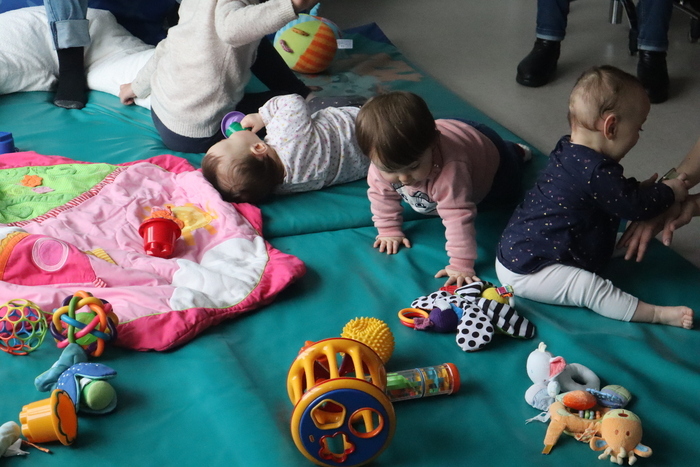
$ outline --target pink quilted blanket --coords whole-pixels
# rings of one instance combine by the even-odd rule
[[[233,205],[222,201],[217,193],[186,160],[169,155],[121,165],[95,164],[26,152],[3,156],[0,164],[0,304],[19,298],[30,300],[50,314],[67,297],[82,289],[111,303],[119,319],[117,345],[138,350],[165,350],[185,343],[210,326],[270,302],[281,291],[306,271],[300,259],[273,248],[262,236],[262,218],[258,209],[250,205]],[[141,224],[156,209],[169,209],[181,222],[182,232],[169,259],[150,256],[144,252],[144,242],[138,231]]]

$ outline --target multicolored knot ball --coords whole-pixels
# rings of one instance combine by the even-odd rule
[[[0,349],[14,355],[26,355],[40,346],[44,339],[48,328],[47,321],[42,310],[31,301],[23,299],[13,299],[0,306]]]
[[[383,321],[376,318],[365,317],[356,318],[347,323],[342,330],[341,337],[352,339],[356,340],[368,346],[378,354],[384,364],[386,364],[393,353],[395,343],[393,334],[387,324]]]
[[[117,338],[117,332],[118,318],[112,310],[111,303],[92,296],[89,292],[79,291],[72,296],[68,296],[63,302],[62,306],[54,311],[51,323],[49,327],[52,335],[56,341],[59,348],[64,348],[71,343],[78,343],[89,355],[97,357],[102,354],[106,342],[111,342]],[[90,311],[77,313],[84,306],[88,307]]]
[[[300,13],[299,18],[289,23],[277,32],[274,38],[274,47],[292,70],[302,73],[312,74],[324,71],[330,64],[334,58],[337,50],[337,41],[340,37],[340,30],[335,24],[328,20],[314,15],[317,9],[311,9],[311,15]]]

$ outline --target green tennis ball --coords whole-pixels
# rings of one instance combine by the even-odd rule
[[[93,380],[84,386],[81,392],[81,403],[92,410],[99,411],[105,409],[116,397],[116,392],[112,386],[112,385],[105,381],[99,380]]]

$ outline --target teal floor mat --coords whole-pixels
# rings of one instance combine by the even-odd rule
[[[390,257],[371,248],[374,236],[364,180],[318,192],[276,198],[262,206],[265,235],[277,249],[303,259],[309,271],[266,307],[209,329],[181,348],[159,353],[109,348],[97,362],[111,366],[119,373],[113,383],[118,395],[118,409],[109,415],[79,416],[79,435],[72,447],[47,443],[52,455],[29,448],[29,457],[2,459],[6,466],[193,466],[312,466],[296,447],[289,432],[293,407],[286,390],[287,372],[304,342],[339,336],[345,324],[355,317],[375,317],[388,323],[396,344],[387,372],[452,362],[461,372],[461,388],[456,394],[395,403],[396,429],[393,440],[371,466],[578,466],[609,465],[585,444],[563,435],[549,456],[541,455],[546,425],[539,422],[524,423],[540,412],[527,404],[523,397],[530,384],[525,365],[528,355],[543,341],[553,354],[591,368],[605,384],[623,384],[634,396],[628,408],[640,416],[644,429],[642,442],[653,449],[652,457],[638,460],[636,466],[695,466],[700,453],[696,439],[700,409],[694,405],[700,383],[700,335],[696,329],[690,331],[657,325],[625,323],[603,318],[587,310],[544,305],[516,298],[516,310],[538,327],[535,339],[525,340],[499,335],[482,351],[467,354],[457,346],[454,334],[416,331],[400,324],[396,313],[417,297],[435,291],[444,282],[432,276],[447,263],[441,220],[407,213],[406,231],[414,246]],[[19,149],[83,160],[119,163],[170,153],[162,145],[145,109],[122,106],[116,97],[92,91],[88,106],[80,111],[66,111],[52,106],[49,93],[28,93],[0,96],[0,131],[12,131]],[[425,96],[437,117],[463,117],[494,124],[503,137],[518,139],[408,63],[374,27],[355,32],[353,55],[340,56],[332,75],[309,78],[329,92],[352,87],[352,92],[372,93],[391,88],[411,90]],[[613,260],[604,273],[622,288],[648,301],[664,305],[682,303],[700,311],[700,297],[696,292],[700,271],[673,252],[655,241],[642,264]],[[38,350],[24,357],[0,353],[0,423],[18,420],[21,407],[48,396],[35,390],[33,379],[53,364],[61,352],[47,339]],[[498,237],[509,217],[509,210],[495,209],[481,211],[477,221],[479,252],[477,268],[485,279],[495,281],[493,262]],[[537,153],[525,176],[531,181],[545,158]],[[179,154],[197,165],[199,155]]]

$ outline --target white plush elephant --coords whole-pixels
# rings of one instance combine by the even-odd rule
[[[528,376],[534,384],[526,390],[525,397],[527,403],[540,410],[546,411],[554,401],[557,394],[574,390],[584,390],[588,388],[600,390],[600,381],[596,374],[588,368],[577,363],[567,364],[563,357],[559,356],[555,357],[546,350],[546,345],[542,341],[536,350],[529,354],[526,365]]]

